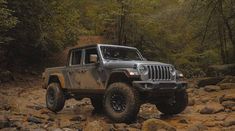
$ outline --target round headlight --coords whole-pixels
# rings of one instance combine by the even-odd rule
[[[175,76],[176,75],[176,71],[175,71],[174,67],[170,67],[170,72],[172,76]]]
[[[138,65],[138,70],[141,75],[145,75],[148,74],[148,68],[146,66],[142,65],[140,65],[139,67]]]

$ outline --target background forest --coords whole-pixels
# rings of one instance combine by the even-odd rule
[[[101,36],[105,39],[105,43],[135,46],[142,52],[147,59],[165,62],[173,64],[190,77],[200,75],[204,75],[210,65],[230,64],[235,63],[235,0],[0,0],[0,63],[1,69],[6,69],[11,70],[16,68],[35,67],[42,67],[51,62],[47,60],[54,54],[61,51],[70,46],[77,44],[80,36]]]

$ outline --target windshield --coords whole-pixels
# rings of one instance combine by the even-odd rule
[[[104,59],[113,60],[142,60],[142,58],[140,54],[139,55],[138,50],[129,48],[122,47],[118,47],[104,46],[99,47],[101,48],[102,56],[103,54]]]

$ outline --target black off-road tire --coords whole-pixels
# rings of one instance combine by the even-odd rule
[[[65,102],[65,97],[63,92],[61,88],[59,83],[58,83],[52,82],[54,83],[50,83],[48,86],[46,94],[46,104],[48,109],[54,112],[58,112],[62,110],[64,106]]]
[[[160,112],[161,112],[167,115],[172,115],[181,113],[186,108],[188,104],[188,95],[186,91],[187,90],[181,90],[183,91],[179,91],[175,93],[175,102],[171,103],[163,102],[159,102],[161,103],[156,104],[156,106]]]
[[[103,97],[99,97],[101,96],[97,97],[91,98],[91,103],[94,108],[94,111],[98,113],[101,113],[103,110]]]
[[[116,122],[124,122],[128,123],[134,121],[136,118],[140,108],[140,103],[139,94],[137,90],[125,83],[119,82],[115,83],[114,83],[109,86],[105,94],[103,103],[104,109],[108,117],[112,120]]]

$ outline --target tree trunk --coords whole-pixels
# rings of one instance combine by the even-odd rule
[[[222,30],[223,27],[221,26],[223,26],[220,21],[220,18],[218,21],[218,35],[220,43],[220,52],[223,64],[227,63],[226,62],[225,54],[224,50],[223,46],[224,47],[223,35],[224,37]]]
[[[224,23],[228,31],[227,34],[228,32],[228,36],[232,44],[233,48],[233,56],[235,56],[235,38],[234,38],[232,29],[229,23],[229,21],[224,14],[223,9],[223,1],[222,0],[218,0],[219,8],[219,12],[221,15]],[[235,57],[232,57],[232,61],[235,62]]]

